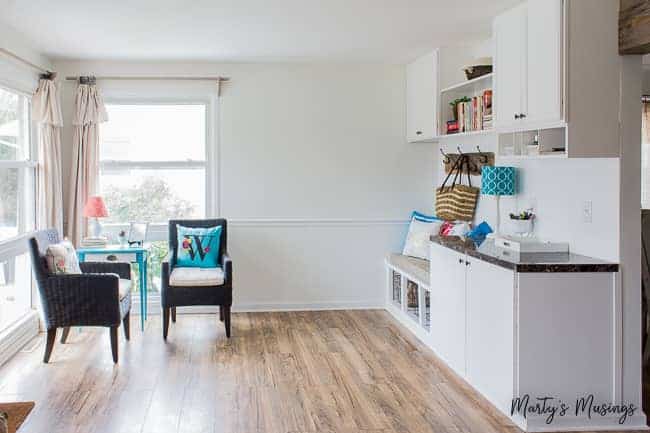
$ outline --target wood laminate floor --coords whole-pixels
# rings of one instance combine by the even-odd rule
[[[115,367],[111,360],[108,331],[99,329],[72,330],[67,345],[56,343],[50,365],[42,364],[43,336],[36,340],[0,369],[0,401],[35,400],[37,405],[19,433],[183,433],[198,432],[255,433],[381,433],[402,432],[471,433],[520,432],[506,418],[499,415],[437,360],[432,353],[383,311],[330,311],[326,312],[233,313],[233,338],[227,341],[222,325],[214,315],[180,315],[176,324],[171,324],[169,342],[163,343],[159,316],[151,317],[143,334],[133,317],[131,341],[127,343],[120,332],[120,363]]]

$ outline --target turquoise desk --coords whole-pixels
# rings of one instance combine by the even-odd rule
[[[77,254],[80,262],[88,261],[95,262],[118,262],[137,263],[139,271],[140,303],[140,307],[141,329],[144,330],[144,323],[147,317],[147,266],[148,262],[149,246],[145,244],[143,247],[132,247],[116,245],[109,245],[105,247],[81,248],[77,248]]]

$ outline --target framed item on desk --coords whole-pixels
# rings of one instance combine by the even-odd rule
[[[129,231],[128,242],[129,246],[135,245],[142,246],[145,242],[148,230],[148,223],[136,222],[131,222]]]

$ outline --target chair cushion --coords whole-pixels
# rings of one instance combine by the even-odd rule
[[[211,286],[219,286],[224,284],[225,276],[222,268],[206,268],[184,267],[175,267],[172,271],[170,276],[169,283],[172,286],[194,286],[198,287]]]
[[[121,301],[129,294],[131,287],[131,280],[127,279],[119,279],[119,286],[118,290],[119,296],[119,300]]]
[[[82,273],[75,248],[70,241],[65,240],[61,242],[49,245],[46,250],[45,257],[47,264],[48,272],[51,274],[80,274]]]

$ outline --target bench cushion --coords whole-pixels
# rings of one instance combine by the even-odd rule
[[[420,280],[418,281],[428,287],[429,284],[430,273],[429,268],[429,261],[427,260],[411,257],[400,254],[390,254],[386,259],[386,263],[392,267],[402,272],[410,275],[414,278]]]

